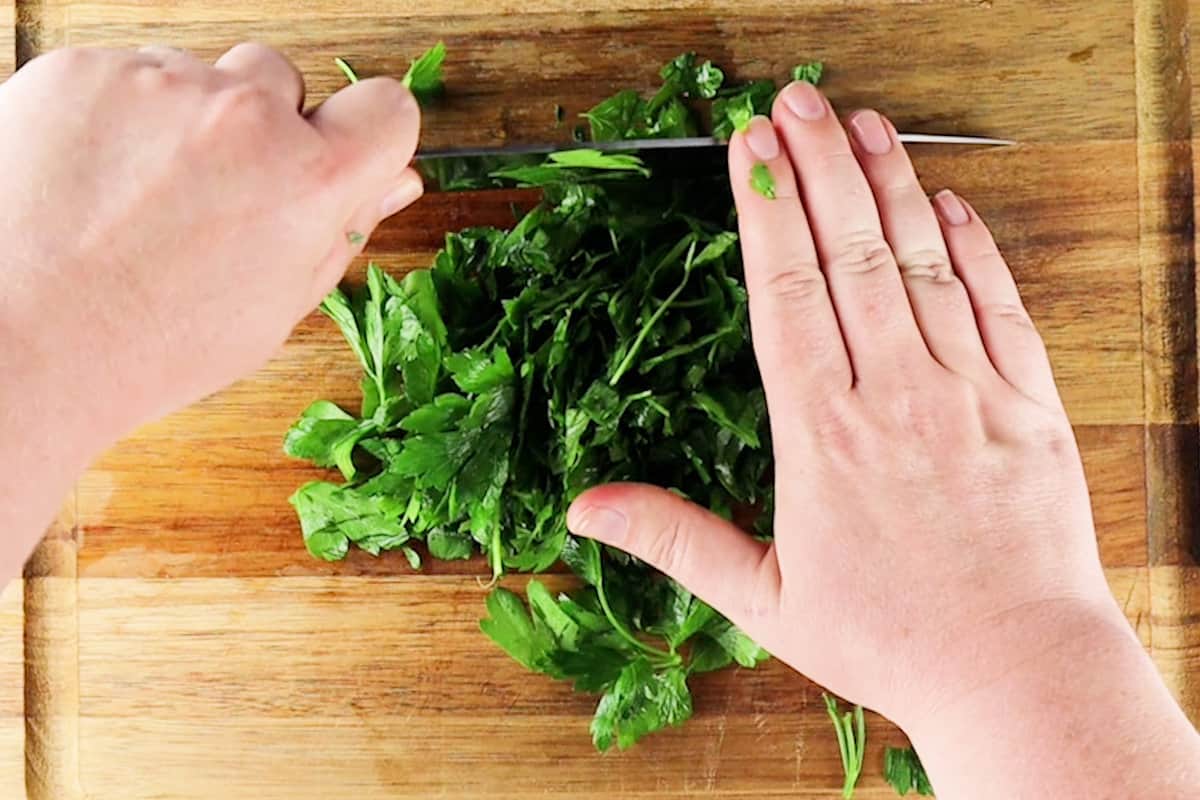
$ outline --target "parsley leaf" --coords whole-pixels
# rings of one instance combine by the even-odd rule
[[[446,53],[444,42],[439,42],[412,62],[401,82],[411,91],[420,104],[424,105],[441,93],[443,89],[443,79],[442,68]]]
[[[722,140],[727,140],[735,130],[743,130],[754,115],[769,115],[777,91],[774,81],[761,80],[733,89],[729,90],[716,98],[712,106],[713,136]]]
[[[815,61],[811,62],[795,65],[791,72],[792,79],[796,81],[802,81],[816,85],[821,81],[824,70],[824,64],[820,61]]]
[[[917,754],[913,748],[899,748],[887,747],[885,751],[884,768],[884,779],[902,796],[912,791],[921,796],[932,796],[934,793],[926,773]]]
[[[299,489],[290,499],[299,516],[306,546],[312,555],[325,560],[337,560],[345,556],[351,542],[372,555],[378,555],[380,551],[399,547],[409,540],[409,536],[400,518],[404,508],[404,502],[396,497],[367,493],[355,488],[317,481],[309,483]]]

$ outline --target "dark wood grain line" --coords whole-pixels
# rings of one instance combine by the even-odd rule
[[[1145,436],[1148,554],[1152,565],[1183,563],[1196,546],[1194,531],[1200,518],[1200,466],[1195,453],[1198,410],[1193,162],[1192,158],[1191,85],[1187,32],[1189,4],[1184,0],[1158,0],[1136,4],[1135,25],[1140,230],[1139,253],[1142,296],[1143,390],[1147,424]]]
[[[16,25],[15,36],[15,64],[18,69],[30,60],[42,52],[42,43],[43,23],[45,12],[45,0],[15,0],[15,21]]]
[[[79,532],[75,496],[73,492],[60,515],[27,563],[24,572],[25,725],[26,729],[25,756],[26,795],[29,800],[77,800],[82,797],[79,766],[79,643],[77,589],[77,560]]]

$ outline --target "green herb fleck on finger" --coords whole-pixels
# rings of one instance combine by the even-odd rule
[[[366,239],[365,235],[356,231],[351,231],[346,234],[347,242],[354,246],[359,246],[365,243]]]
[[[765,163],[759,162],[752,167],[750,177],[750,182],[753,189],[759,194],[768,199],[772,200],[776,198],[776,191],[774,178],[770,170]]]

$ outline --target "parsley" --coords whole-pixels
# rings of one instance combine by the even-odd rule
[[[412,63],[402,80],[403,85],[411,91],[421,105],[424,105],[442,92],[443,88],[442,66],[445,58],[446,50],[443,42],[439,42]]]
[[[796,65],[791,72],[791,76],[793,80],[806,82],[815,85],[821,81],[824,70],[824,62],[816,61]]]
[[[767,80],[760,80],[725,92],[715,100],[712,107],[713,134],[717,139],[727,140],[735,130],[743,130],[754,115],[769,115],[777,90],[775,82]]]
[[[502,587],[491,591],[480,629],[524,667],[599,696],[591,731],[596,748],[627,747],[653,731],[683,723],[691,714],[690,676],[736,664],[752,668],[768,657],[761,647],[686,589],[622,552],[567,534],[565,510],[583,489],[610,480],[642,480],[664,485],[728,518],[736,511],[761,535],[770,536],[773,503],[770,440],[764,397],[750,341],[746,293],[724,158],[694,163],[677,176],[633,155],[582,149],[549,155],[464,160],[440,159],[428,164],[443,189],[522,185],[540,190],[541,200],[508,230],[483,226],[449,233],[429,267],[398,279],[371,264],[364,287],[334,290],[320,308],[338,326],[363,371],[361,405],[351,411],[321,399],[309,406],[285,436],[286,453],[338,471],[341,480],[311,481],[292,496],[306,546],[315,557],[336,561],[356,547],[373,555],[399,549],[416,570],[421,545],[433,559],[486,558],[493,574],[542,572],[561,560],[580,578],[580,588],[555,596],[533,579],[522,597]],[[694,102],[712,100],[714,123],[729,122],[734,105],[759,113],[775,95],[774,82],[761,81],[730,89],[718,67],[686,53],[662,68],[663,85],[648,99],[628,89],[585,113],[594,140],[689,135],[702,129]],[[441,44],[416,61],[405,78],[418,98],[441,87]]]
[[[887,782],[902,796],[912,791],[919,795],[928,796],[933,795],[933,790],[926,773],[916,752],[911,747],[905,748],[886,747],[885,751],[884,776]]]
[[[357,74],[349,64],[343,59],[339,57],[334,59],[334,61],[337,66],[351,84],[355,84],[360,80]]]
[[[842,797],[848,800],[853,796],[857,782],[861,774],[864,759],[866,739],[865,717],[861,706],[855,705],[852,711],[840,713],[837,701],[828,694],[822,694],[828,715],[833,723],[837,737],[843,770],[845,778],[842,790]]]
[[[753,165],[750,174],[750,183],[752,188],[759,194],[768,199],[776,199],[776,188],[773,176],[766,164],[759,162]]]

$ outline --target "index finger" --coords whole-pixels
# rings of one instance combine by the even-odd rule
[[[829,395],[830,390],[849,390],[853,380],[851,366],[799,193],[794,169],[770,119],[755,116],[744,132],[735,133],[729,144],[729,171],[738,217],[755,350],[768,400],[781,399],[785,403],[810,402],[810,398]],[[752,174],[756,167],[770,172],[774,198],[767,197],[754,188]],[[822,389],[813,393],[814,384]]]

